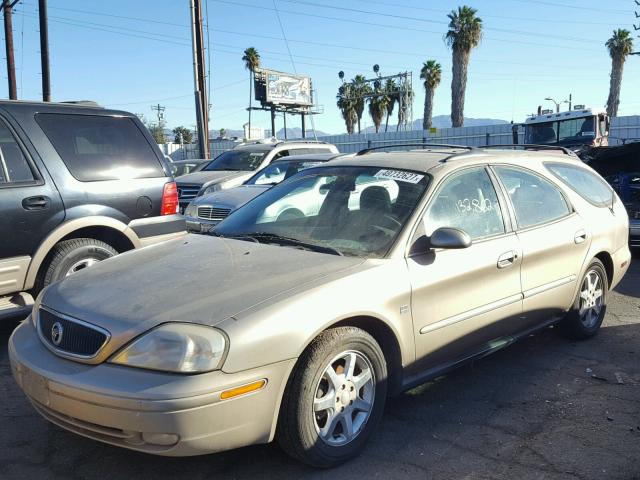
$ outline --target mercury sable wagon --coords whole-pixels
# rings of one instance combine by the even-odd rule
[[[596,334],[603,320],[609,291],[620,281],[629,264],[628,219],[624,206],[604,180],[567,151],[529,151],[430,147],[422,151],[368,152],[305,170],[251,200],[219,224],[210,236],[194,235],[118,256],[48,287],[38,297],[31,316],[13,332],[9,348],[13,375],[38,412],[48,420],[75,433],[110,444],[150,453],[173,456],[198,455],[277,440],[288,454],[316,467],[329,467],[348,460],[362,450],[382,417],[386,396],[399,393],[449,369],[502,348],[533,331],[552,325],[567,336],[584,340]],[[281,218],[266,214],[271,206],[320,181],[327,187],[317,191],[320,208],[307,215]],[[356,186],[371,178],[379,180],[356,194]]]

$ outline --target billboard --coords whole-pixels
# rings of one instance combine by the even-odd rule
[[[270,70],[262,70],[264,80],[266,89],[265,96],[265,103],[277,105],[308,106],[313,105],[311,90],[311,80],[309,76],[291,74],[287,73]],[[258,90],[255,95],[258,96]]]

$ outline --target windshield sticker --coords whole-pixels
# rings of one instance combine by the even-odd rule
[[[401,181],[409,183],[416,184],[420,182],[424,177],[424,175],[422,175],[410,172],[398,170],[380,170],[373,176],[379,179],[384,179]]]
[[[321,164],[323,162],[303,162],[301,165],[301,167],[308,168]]]

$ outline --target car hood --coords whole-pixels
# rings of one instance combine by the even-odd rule
[[[237,187],[212,193],[198,198],[192,202],[196,205],[222,206],[234,210],[238,208],[270,188],[272,185],[242,185]]]
[[[190,184],[201,185],[214,183],[218,183],[251,173],[244,171],[200,171],[183,175],[175,179],[178,186],[179,185],[185,185]]]
[[[336,256],[288,247],[199,235],[188,235],[180,239],[122,254],[69,277],[46,288],[41,304],[60,313],[103,327],[111,333],[112,339],[105,356],[146,330],[166,322],[188,322],[209,325],[214,325],[273,297],[330,274],[357,266],[365,262],[361,258]]]

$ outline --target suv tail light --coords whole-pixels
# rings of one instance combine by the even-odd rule
[[[171,182],[164,185],[161,206],[161,215],[169,215],[176,214],[178,211],[179,205],[177,187],[175,182]]]

